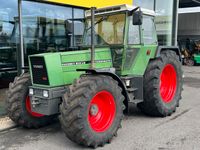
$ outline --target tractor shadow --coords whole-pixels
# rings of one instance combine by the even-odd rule
[[[142,118],[156,118],[154,117],[148,116],[143,113],[139,110],[135,104],[129,104],[128,113],[125,113],[125,121],[127,119]]]
[[[50,125],[47,126],[39,129],[29,129],[21,127],[19,127],[13,130],[11,130],[6,133],[2,134],[3,137],[7,137],[7,140],[2,144],[5,146],[5,150],[10,148],[17,149],[21,147],[23,145],[27,145],[27,143],[34,145],[34,143],[39,144],[41,144],[41,148],[44,147],[49,147],[53,146],[60,147],[60,149],[80,150],[87,149],[88,149],[88,147],[84,147],[77,144],[69,140],[64,133],[61,126],[60,122],[57,119],[55,122]],[[30,150],[34,150],[34,148],[30,148]],[[18,138],[18,135],[20,135],[20,138]]]

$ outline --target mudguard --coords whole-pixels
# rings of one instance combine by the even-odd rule
[[[182,62],[181,52],[180,51],[179,47],[175,46],[158,46],[157,50],[156,51],[155,57],[158,58],[156,57],[160,57],[161,52],[168,50],[170,50],[176,52],[176,53],[179,57],[180,61]]]
[[[126,87],[123,82],[115,73],[115,69],[113,68],[110,68],[106,69],[97,69],[99,70],[95,69],[77,69],[77,71],[81,71],[81,72],[83,71],[87,73],[85,74],[98,74],[111,76],[114,80],[118,81],[119,86],[121,87],[123,91],[122,92],[125,98],[125,99],[124,103],[126,107],[125,112],[128,113],[128,106],[129,98]]]

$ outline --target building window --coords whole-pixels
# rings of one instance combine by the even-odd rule
[[[17,52],[17,47],[16,42],[19,37],[14,34],[16,21],[15,19],[18,15],[17,6],[17,1],[15,0],[10,0],[8,1],[3,1],[0,6],[0,84],[0,88],[3,88],[8,86],[8,83],[12,81],[14,76],[17,74],[16,68],[17,60],[16,54]]]
[[[157,37],[156,33],[155,26],[154,22],[153,17],[145,16],[143,19],[143,26],[142,24],[143,32],[143,40],[145,45],[148,45],[157,44]]]
[[[84,29],[84,10],[80,9],[73,9],[74,11],[74,19],[75,17],[74,22],[74,45],[75,47],[78,46],[82,45],[82,40]]]
[[[70,7],[55,5],[44,3],[33,2],[27,1],[23,1],[22,6],[22,10],[23,30],[25,61],[25,65],[28,65],[28,55],[46,52],[53,52],[73,50],[80,45],[81,39],[83,34],[83,30],[84,26],[82,21],[84,17],[84,9],[78,9]]]
[[[17,57],[16,55],[17,51],[17,47],[16,42],[18,38],[13,34],[15,30],[15,20],[14,18],[18,16],[17,5],[17,1],[15,0],[9,0],[5,1],[1,1],[0,8],[0,116],[6,114],[4,100],[5,102],[6,93],[6,89],[3,89],[8,87],[9,82],[12,82],[14,78],[17,74],[17,68],[16,70],[17,62]]]
[[[172,45],[172,40],[173,18],[173,0],[169,0],[165,1],[161,0],[156,0],[156,21],[156,27],[159,41],[159,45],[168,45],[168,46]]]

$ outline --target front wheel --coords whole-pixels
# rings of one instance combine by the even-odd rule
[[[12,121],[13,120],[17,125],[20,125],[27,128],[38,128],[46,125],[53,122],[56,116],[46,116],[42,114],[37,113],[32,111],[30,99],[28,91],[31,84],[30,74],[26,73],[25,73],[20,76],[21,77],[16,77],[13,83],[10,83],[6,101],[8,115]]]
[[[162,52],[160,58],[150,61],[150,62],[144,76],[144,102],[143,102],[137,105],[141,110],[143,112],[146,114],[153,116],[158,116],[163,117],[171,115],[172,113],[176,111],[176,107],[180,106],[179,105],[179,100],[181,99],[181,95],[183,83],[182,76],[183,75],[181,63],[178,56],[177,56],[175,52],[169,50],[167,51]]]
[[[110,142],[114,135],[116,135],[118,130],[121,125],[123,115],[124,103],[123,105],[124,96],[122,95],[122,91],[117,82],[110,77],[100,75],[96,76],[86,76],[81,78],[75,82],[75,84],[70,86],[70,92],[65,94],[63,97],[63,102],[60,108],[61,115],[60,116],[60,121],[63,129],[69,139],[77,143],[85,146],[94,147],[102,146],[107,143]]]

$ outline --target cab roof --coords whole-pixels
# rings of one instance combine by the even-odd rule
[[[127,11],[131,11],[138,7],[139,6],[126,5],[128,4],[124,4],[122,5],[110,6],[96,9],[95,11],[95,15],[109,14],[112,13]],[[155,12],[151,10],[142,8],[141,9],[144,15],[155,16]],[[91,10],[89,10],[85,12],[86,17],[92,16],[91,15]]]

